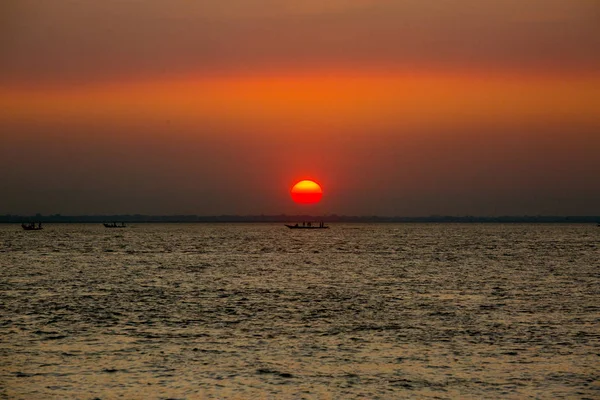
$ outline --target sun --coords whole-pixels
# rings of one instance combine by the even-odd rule
[[[313,204],[317,203],[321,200],[323,193],[321,186],[315,182],[311,180],[303,180],[296,183],[292,188],[290,193],[294,202],[301,204]]]

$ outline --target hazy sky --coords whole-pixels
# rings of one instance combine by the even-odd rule
[[[4,0],[0,6],[0,213],[47,213],[235,214],[328,213],[360,215],[501,215],[512,214],[600,215],[600,0],[313,0],[293,1],[271,0],[78,0]],[[295,180],[314,178],[324,186],[324,200],[317,206],[294,205],[288,192]]]

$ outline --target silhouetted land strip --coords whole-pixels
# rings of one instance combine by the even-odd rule
[[[477,216],[432,216],[410,217],[359,216],[331,215],[322,216],[300,215],[227,215],[209,216],[187,215],[85,215],[69,216],[57,214],[51,215],[37,214],[33,216],[13,215],[0,215],[0,223],[21,223],[34,221],[45,223],[102,223],[116,221],[128,223],[241,223],[251,222],[261,223],[282,223],[296,221],[318,220],[327,223],[392,223],[396,222],[407,223],[596,223],[600,222],[600,216],[499,216],[495,217]]]

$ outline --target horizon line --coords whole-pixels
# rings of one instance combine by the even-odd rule
[[[205,222],[268,222],[313,221],[336,222],[566,222],[589,223],[600,223],[600,215],[499,215],[495,216],[483,215],[440,215],[434,214],[426,216],[392,216],[370,215],[348,215],[328,214],[324,215],[298,214],[251,214],[243,215],[231,214],[209,215],[187,214],[87,214],[73,215],[51,214],[46,215],[39,213],[30,215],[12,214],[0,214],[0,223],[17,223],[35,220],[41,222],[72,223],[120,222],[138,223],[151,222],[178,222],[182,223]]]

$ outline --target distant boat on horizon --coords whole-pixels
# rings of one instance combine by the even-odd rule
[[[321,222],[317,225],[313,225],[310,223],[304,223],[301,225],[297,223],[293,225],[289,224],[283,224],[287,227],[291,229],[329,229],[329,226],[327,226],[322,222]]]
[[[115,222],[111,223],[103,223],[104,227],[107,228],[125,228],[126,226],[127,225],[123,222],[122,222],[119,224]]]
[[[36,223],[32,222],[27,224],[23,223],[21,225],[23,229],[27,231],[34,230],[43,230],[41,222],[37,223],[37,226]]]

